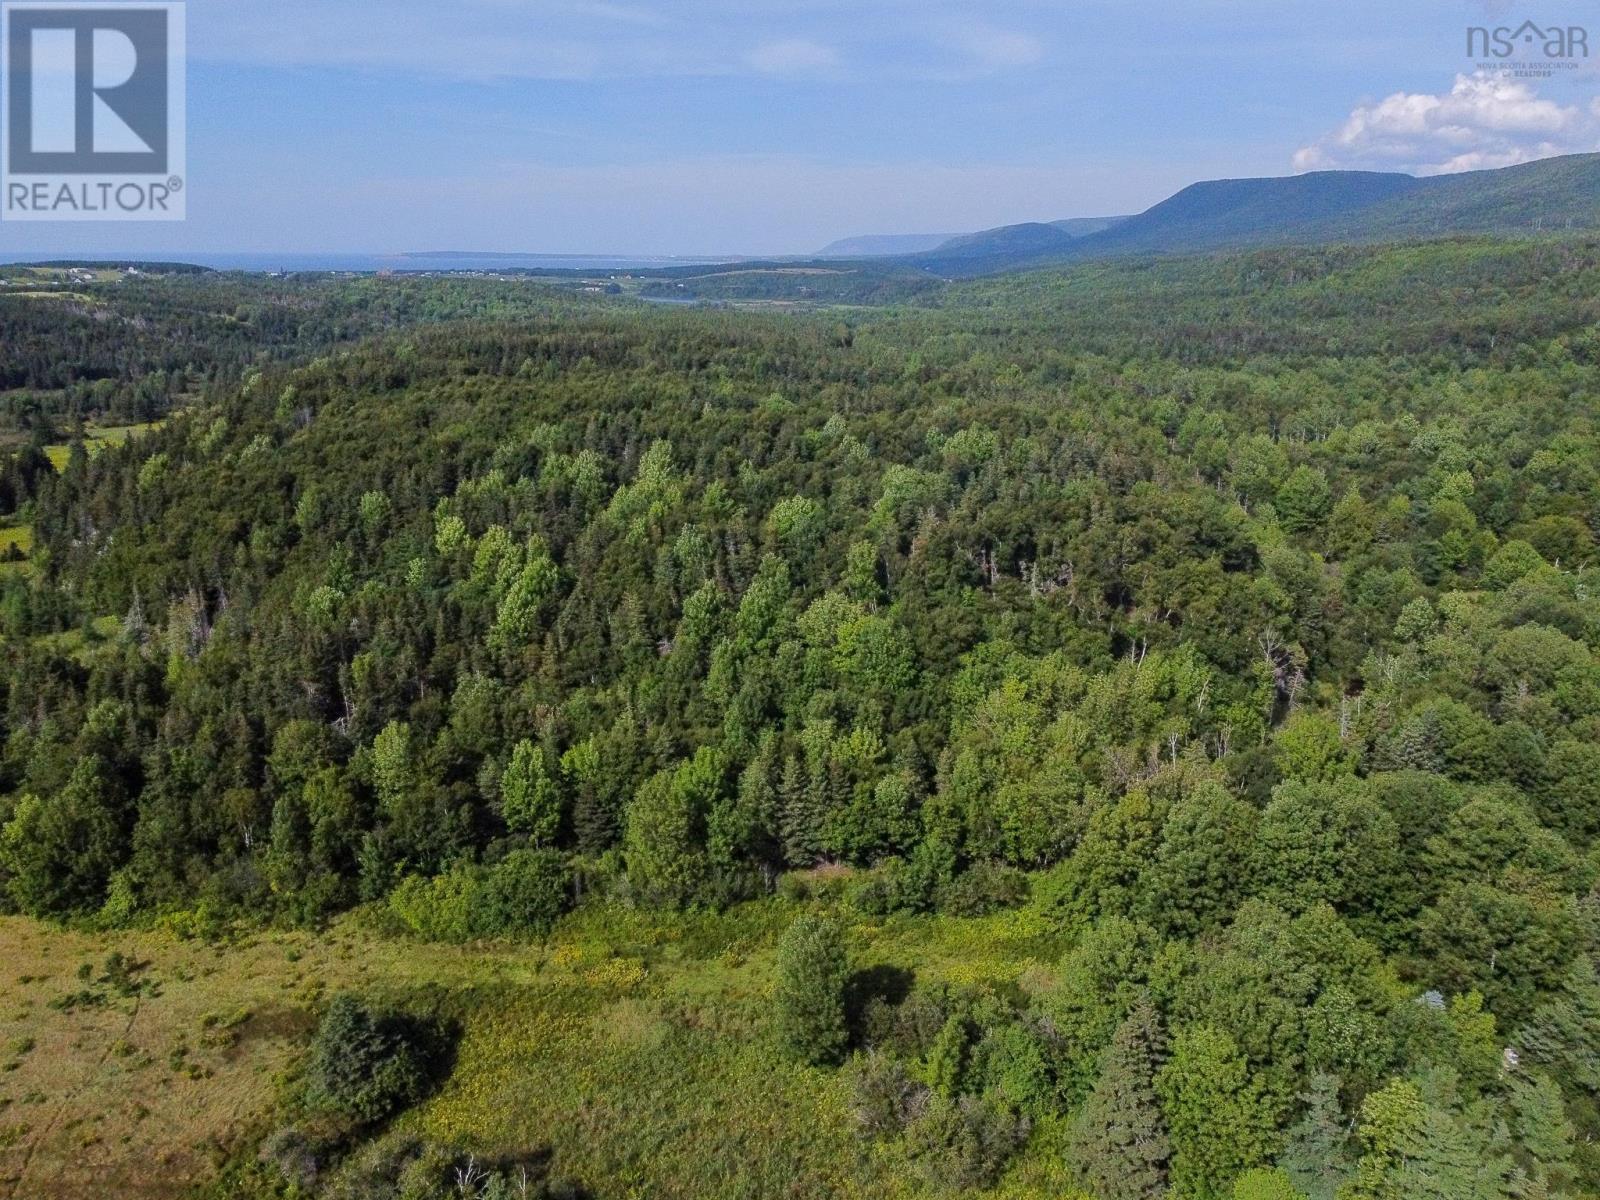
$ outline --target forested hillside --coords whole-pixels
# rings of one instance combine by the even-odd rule
[[[1485,235],[1524,237],[1544,232],[1594,231],[1600,224],[1600,154],[1571,154],[1497,168],[1416,178],[1406,174],[1348,170],[1316,171],[1293,176],[1211,180],[1194,183],[1139,214],[1089,232],[1078,240],[1040,236],[1051,228],[1018,224],[976,234],[906,259],[937,274],[958,277],[1043,266],[1047,264],[1141,255],[1193,254],[1251,247],[1389,243],[1409,238]]]
[[[93,264],[75,271],[98,281],[81,285],[67,266],[0,266],[0,444],[35,433],[46,436],[90,415],[148,422],[213,383],[235,383],[241,371],[253,363],[308,356],[351,339],[423,321],[468,316],[515,316],[525,310],[527,289],[486,289],[469,280],[377,280],[310,275],[282,278],[217,273],[187,266],[145,267],[141,274],[127,274],[115,264]]]
[[[251,283],[252,328],[307,310],[319,332],[261,337],[205,322],[147,369],[222,364],[161,429],[29,477],[11,501],[33,532],[27,571],[0,564],[0,885],[13,912],[101,927],[312,925],[356,906],[404,935],[437,942],[536,937],[601,912],[785,914],[768,1010],[773,1048],[845,1093],[864,1157],[829,1171],[895,1168],[914,1195],[1012,1186],[1012,1194],[1197,1200],[1578,1197],[1600,1190],[1600,910],[1595,896],[1600,828],[1600,439],[1600,244],[1561,242],[1266,252],[1193,262],[1103,264],[940,289],[913,308],[794,313],[656,307],[512,284],[385,280]],[[865,928],[1013,913],[1052,954],[1001,977],[937,982],[860,957]],[[370,1015],[347,1004],[330,1015],[306,1076],[360,1130],[421,1095],[421,1083],[344,1095],[333,1044],[384,1044]],[[57,388],[62,330],[3,307],[11,383]],[[138,304],[178,314],[214,306],[219,281],[172,277],[142,284]],[[790,1191],[708,1175],[700,1194],[839,1194],[810,1177]],[[84,346],[140,309],[106,288]],[[592,1113],[593,1128],[554,1132],[608,1145],[619,1127]]]

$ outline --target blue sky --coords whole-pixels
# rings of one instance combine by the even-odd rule
[[[1138,211],[1193,180],[1341,166],[1437,172],[1600,147],[1600,14],[1589,4],[1520,7],[1494,0],[1342,0],[1338,4],[1248,0],[1040,0],[189,0],[189,220],[181,225],[0,225],[0,253],[485,250],[653,253],[803,253],[846,234],[962,231],[1016,221]],[[1551,80],[1509,81],[1476,76],[1465,46],[1466,26],[1524,20],[1568,24],[1593,19],[1596,58]]]

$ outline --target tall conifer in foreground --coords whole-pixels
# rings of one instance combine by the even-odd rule
[[[1158,1016],[1148,999],[1141,999],[1122,1023],[1103,1055],[1100,1077],[1082,1109],[1072,1140],[1077,1171],[1087,1189],[1102,1200],[1157,1200],[1166,1190],[1171,1147],[1154,1085],[1164,1054],[1164,1040]]]
[[[779,945],[778,964],[777,1012],[780,1034],[789,1051],[798,1059],[816,1065],[834,1064],[842,1058],[848,1038],[845,997],[849,963],[839,923],[825,917],[808,914],[797,919],[786,931]]]

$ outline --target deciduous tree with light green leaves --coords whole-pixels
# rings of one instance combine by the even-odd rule
[[[1233,1180],[1244,1171],[1268,1161],[1277,1146],[1273,1107],[1230,1036],[1202,1024],[1179,1030],[1172,1039],[1171,1056],[1157,1076],[1156,1089],[1161,1097],[1173,1148],[1171,1181],[1174,1196],[1195,1200],[1218,1200],[1228,1195]]]
[[[532,846],[541,847],[553,844],[560,829],[562,818],[561,793],[557,775],[551,770],[544,750],[526,739],[516,744],[501,780],[501,810],[508,829],[527,837]]]
[[[706,883],[706,819],[726,785],[724,760],[716,750],[703,747],[693,758],[651,777],[638,791],[627,809],[624,847],[630,884],[639,898],[650,903],[679,906],[691,903]]]
[[[64,788],[51,797],[24,796],[17,804],[9,822],[0,831],[0,860],[11,901],[24,911],[37,916],[54,916],[93,909],[103,901],[108,881],[122,853],[126,822],[122,801],[102,759],[93,754],[77,762]]]

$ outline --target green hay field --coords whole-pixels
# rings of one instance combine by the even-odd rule
[[[616,908],[585,909],[569,917],[546,944],[436,945],[387,936],[357,913],[321,933],[261,932],[216,945],[163,932],[105,934],[63,931],[20,917],[0,921],[0,1197],[35,1200],[88,1196],[267,1195],[253,1149],[278,1120],[278,1107],[323,1002],[345,988],[451,1014],[460,1031],[453,1069],[434,1094],[396,1123],[387,1138],[419,1136],[488,1156],[548,1151],[555,1171],[606,1197],[909,1197],[925,1193],[903,1162],[855,1135],[846,1073],[788,1065],[773,1044],[769,1018],[775,940],[798,908],[774,899],[717,914],[668,918]],[[903,918],[851,926],[852,955],[860,966],[918,964],[918,978],[1028,988],[1042,986],[1061,948],[1027,909],[983,919]],[[1013,1169],[996,1196],[1068,1195],[1044,1137]],[[115,952],[135,967],[120,991],[106,962]]]

